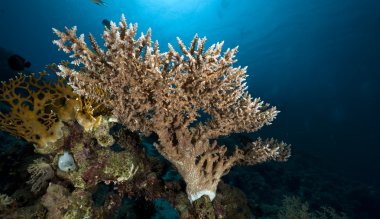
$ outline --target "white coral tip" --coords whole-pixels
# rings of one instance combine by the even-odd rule
[[[202,190],[192,194],[188,194],[188,197],[191,203],[196,200],[202,197],[203,195],[207,195],[209,197],[211,201],[215,198],[216,194],[215,192],[208,190]]]

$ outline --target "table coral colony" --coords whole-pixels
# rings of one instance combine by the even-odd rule
[[[227,149],[224,145],[218,145],[216,141],[218,137],[240,132],[254,132],[273,121],[279,111],[257,98],[252,98],[247,91],[246,80],[246,68],[234,67],[237,48],[229,49],[222,53],[223,42],[214,44],[205,49],[206,38],[195,36],[188,47],[177,37],[180,53],[169,44],[169,51],[161,52],[157,41],[153,42],[151,38],[151,30],[137,38],[137,24],[127,24],[123,15],[118,25],[112,22],[109,28],[105,27],[103,35],[104,47],[100,47],[91,34],[88,35],[91,47],[87,46],[84,35],[76,36],[77,27],[66,28],[64,32],[53,29],[59,39],[53,41],[59,49],[71,55],[71,65],[59,65],[58,75],[68,79],[69,83],[77,94],[111,106],[118,121],[131,130],[147,136],[153,133],[157,134],[159,140],[154,145],[161,154],[174,165],[186,183],[186,192],[191,203],[206,194],[212,201],[216,194],[216,189],[221,177],[229,172],[230,168],[236,164],[245,164],[252,165],[269,160],[286,161],[290,155],[290,146],[282,142],[272,139],[263,140],[259,139],[242,148],[236,148],[230,156],[226,155]],[[201,119],[201,113],[207,114],[208,119]]]

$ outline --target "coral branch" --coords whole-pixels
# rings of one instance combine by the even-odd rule
[[[239,162],[240,164],[253,165],[264,162],[269,160],[282,161],[286,161],[290,156],[291,150],[289,145],[283,142],[280,142],[272,138],[270,139],[263,140],[260,138],[253,142],[248,144],[244,150],[244,156]]]

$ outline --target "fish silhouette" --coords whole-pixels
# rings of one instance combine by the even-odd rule
[[[8,60],[8,64],[11,69],[15,71],[22,71],[26,68],[30,68],[31,67],[31,63],[30,62],[25,60],[24,58],[19,55],[15,54],[9,56]]]

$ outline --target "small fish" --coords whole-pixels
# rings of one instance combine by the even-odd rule
[[[10,56],[9,55],[8,62],[9,67],[15,71],[22,71],[26,68],[30,68],[31,67],[31,63],[28,61],[27,61],[22,57],[16,54],[14,54]]]
[[[103,19],[102,22],[103,26],[106,28],[110,29],[111,24],[109,20],[105,19]]]
[[[105,1],[101,0],[91,0],[92,2],[100,6],[106,6],[107,5]]]

